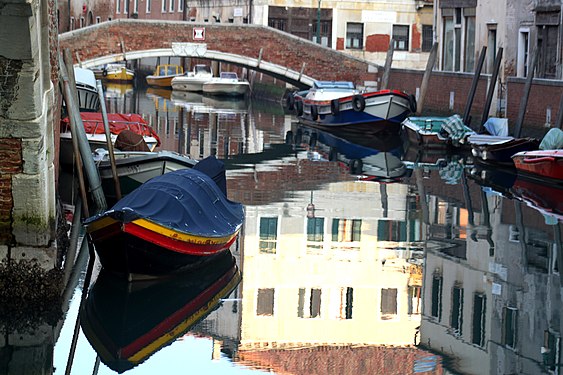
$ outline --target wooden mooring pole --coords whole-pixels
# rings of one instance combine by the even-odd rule
[[[474,98],[476,90],[481,73],[483,65],[485,60],[487,47],[483,46],[480,54],[478,63],[474,74],[471,88],[467,98],[467,100],[463,117],[463,121],[466,125],[470,126],[470,113]]]
[[[521,98],[520,106],[517,120],[515,126],[514,137],[518,138],[521,136],[521,132],[526,110],[528,99],[532,84],[535,69],[537,61],[537,51],[535,48],[532,54],[532,60],[528,70],[527,78]]]
[[[430,52],[425,71],[422,81],[419,94],[419,98],[417,100],[417,107],[416,114],[419,115],[423,112],[424,101],[430,77],[437,57],[438,43],[434,43]]]
[[[389,47],[386,58],[383,76],[381,81],[381,85],[380,89],[383,90],[387,89],[388,85],[389,77],[390,72],[393,58],[394,50],[394,41],[392,38],[390,41]]]
[[[499,49],[494,62],[494,70],[492,74],[486,99],[486,102],[483,111],[480,124],[479,132],[483,132],[484,129],[483,124],[487,121],[493,96],[495,89],[501,62],[503,54],[503,48],[499,48]]]

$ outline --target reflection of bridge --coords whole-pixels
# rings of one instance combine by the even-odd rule
[[[116,61],[138,59],[144,57],[162,57],[175,56],[214,60],[241,66],[270,75],[299,87],[310,87],[314,79],[352,81],[359,85],[364,85],[367,81],[376,82],[378,67],[365,61],[277,30],[272,28],[256,25],[210,24],[199,24],[174,21],[159,21],[126,19],[102,23],[61,34],[59,40],[61,49],[69,48],[80,60],[84,68]],[[193,42],[193,27],[205,27],[205,41]]]

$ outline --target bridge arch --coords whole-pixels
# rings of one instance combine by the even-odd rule
[[[86,27],[59,35],[60,49],[69,48],[80,60],[83,67],[90,67],[116,61],[138,59],[144,57],[166,57],[170,56],[191,57],[220,61],[244,67],[273,76],[301,88],[310,87],[315,80],[342,80],[351,81],[360,86],[372,85],[377,79],[379,69],[377,65],[268,27],[258,25],[200,24],[177,21],[167,21],[120,19]],[[205,27],[205,41],[193,41],[193,27]]]

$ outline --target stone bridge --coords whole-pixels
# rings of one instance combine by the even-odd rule
[[[360,86],[374,86],[380,69],[377,65],[319,45],[272,28],[258,25],[208,24],[200,24],[177,21],[164,21],[123,19],[102,23],[61,34],[59,40],[61,50],[68,48],[84,67],[90,67],[110,62],[138,59],[144,57],[158,57],[177,56],[213,60],[237,65],[270,75],[301,88],[311,87],[313,80],[340,80],[351,81]],[[201,31],[204,27],[204,40],[194,40],[194,29]]]

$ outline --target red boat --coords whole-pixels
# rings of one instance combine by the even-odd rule
[[[531,207],[544,214],[555,217],[560,220],[563,220],[563,188],[520,177],[518,177],[511,189],[513,196],[521,200]]]
[[[560,150],[542,150],[519,152],[512,156],[513,161],[515,166],[519,172],[524,172],[533,176],[551,179],[563,183],[563,150],[559,149]]]

